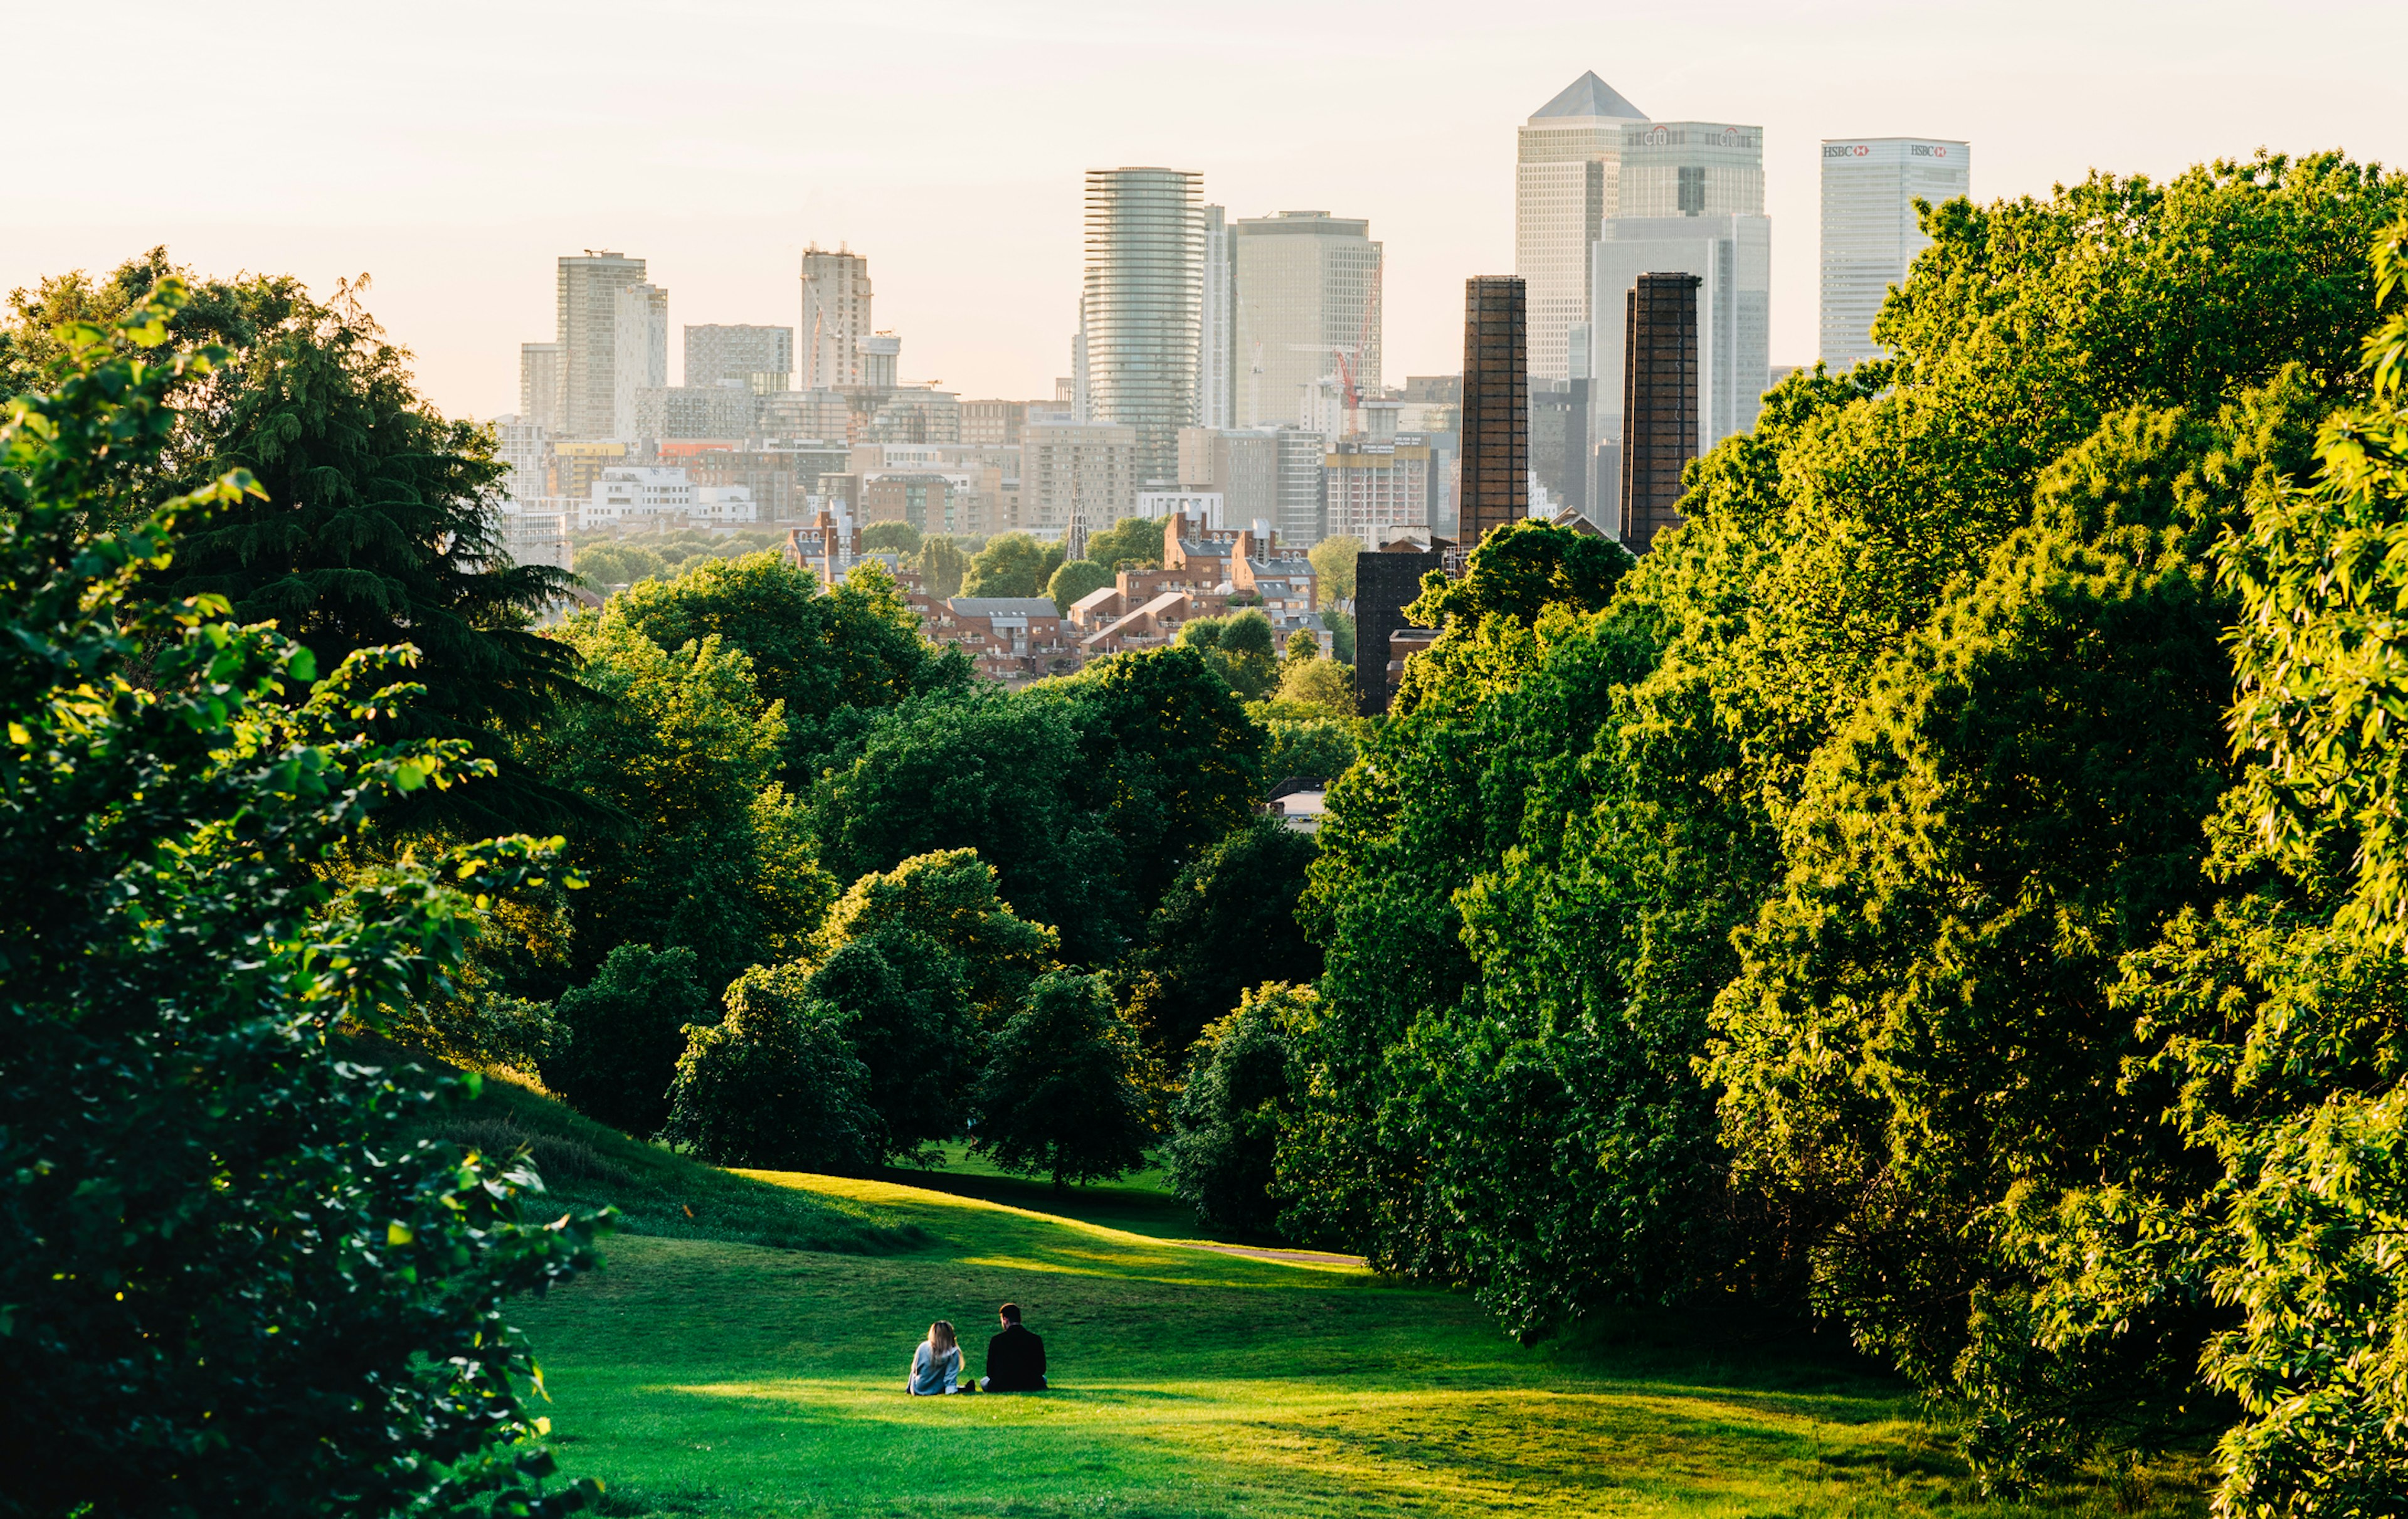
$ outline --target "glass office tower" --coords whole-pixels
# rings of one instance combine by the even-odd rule
[[[1869,333],[1890,286],[1904,284],[1913,259],[1929,241],[1920,230],[1914,202],[1919,197],[1935,206],[1970,193],[1970,147],[1965,142],[1900,137],[1825,139],[1821,146],[1820,357],[1837,370],[1885,353]]]
[[[1199,349],[1202,340],[1205,229],[1198,174],[1156,166],[1090,170],[1086,177],[1085,224],[1086,262],[1082,301],[1087,408],[1091,421],[1129,426],[1136,431],[1138,484],[1177,483],[1178,431],[1198,421]]]

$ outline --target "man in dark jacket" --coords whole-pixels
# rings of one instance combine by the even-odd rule
[[[1045,1350],[1041,1339],[1022,1326],[1022,1309],[1008,1302],[999,1308],[1000,1331],[991,1338],[987,1353],[986,1376],[979,1385],[985,1392],[1025,1392],[1047,1390]]]

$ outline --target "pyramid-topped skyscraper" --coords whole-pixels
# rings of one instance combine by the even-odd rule
[[[1649,121],[1641,110],[1593,72],[1585,72],[1532,114],[1519,131],[1517,158],[1515,270],[1526,281],[1528,353],[1531,379],[1542,382],[1567,379],[1570,372],[1569,339],[1572,328],[1588,324],[1589,250],[1598,238],[1600,220],[1615,211],[1625,127]]]

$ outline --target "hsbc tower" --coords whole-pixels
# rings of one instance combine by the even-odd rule
[[[1935,206],[1970,193],[1970,147],[1965,142],[1903,137],[1823,139],[1821,172],[1820,357],[1837,371],[1886,352],[1870,338],[1871,325],[1890,285],[1903,285],[1914,258],[1929,241],[1919,229],[1914,203],[1920,198]]]

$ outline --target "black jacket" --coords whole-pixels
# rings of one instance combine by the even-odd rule
[[[1005,1392],[1046,1390],[1047,1361],[1041,1339],[1020,1325],[1013,1323],[990,1339],[986,1361],[986,1391]]]

